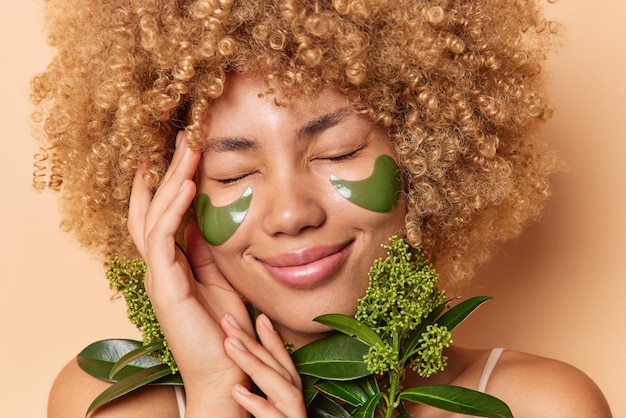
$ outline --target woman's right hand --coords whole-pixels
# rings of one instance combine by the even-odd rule
[[[260,316],[260,343],[255,340],[255,333],[247,310],[240,297],[217,267],[195,221],[190,223],[185,231],[186,256],[177,245],[175,239],[184,215],[195,197],[196,187],[193,179],[201,154],[189,148],[184,135],[179,134],[177,141],[178,145],[167,173],[154,196],[143,180],[147,168],[144,164],[136,173],[130,200],[128,227],[131,235],[147,266],[146,289],[162,329],[175,358],[184,381],[187,398],[187,416],[206,416],[208,411],[219,411],[220,416],[247,416],[250,411],[258,417],[305,417],[300,379],[296,369],[280,338],[265,315]],[[267,395],[267,399],[249,394],[251,383],[250,375]]]
[[[176,360],[185,383],[188,411],[205,410],[210,407],[224,416],[245,416],[247,412],[232,399],[231,390],[235,385],[250,386],[250,379],[227,355],[224,348],[225,334],[218,322],[229,312],[249,335],[254,335],[248,313],[241,299],[215,265],[208,248],[201,236],[196,223],[190,224],[185,234],[187,256],[176,244],[176,235],[185,213],[194,199],[196,188],[193,177],[200,158],[200,152],[190,149],[183,134],[179,134],[177,139],[178,145],[169,168],[155,195],[142,179],[148,167],[144,164],[138,170],[134,180],[130,201],[128,228],[133,239],[147,266],[146,289],[162,329]]]

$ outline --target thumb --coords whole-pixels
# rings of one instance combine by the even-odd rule
[[[197,222],[193,221],[185,228],[185,241],[187,248],[187,257],[196,280],[202,284],[203,295],[210,300],[209,306],[217,317],[221,317],[226,313],[230,313],[235,316],[240,324],[250,335],[254,335],[252,324],[249,319],[249,315],[239,293],[235,291],[216,264],[210,250],[210,246],[203,238]]]
[[[223,276],[215,264],[214,260],[207,243],[202,236],[197,222],[193,221],[185,228],[184,239],[185,237],[186,254],[195,277],[198,282],[205,284],[218,284],[215,282],[225,280]]]

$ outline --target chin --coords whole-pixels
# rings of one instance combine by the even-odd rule
[[[325,336],[331,329],[323,324],[313,321],[314,320],[294,324],[288,322],[282,325],[278,320],[274,320],[274,325],[277,330],[285,342],[291,343],[296,349],[308,343],[321,338]],[[316,314],[313,318],[317,316]]]

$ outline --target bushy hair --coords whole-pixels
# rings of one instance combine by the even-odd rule
[[[314,94],[322,88],[333,87],[346,95],[352,108],[386,130],[393,143],[406,178],[408,195],[407,238],[412,246],[421,246],[448,282],[469,279],[478,263],[485,261],[496,244],[519,234],[525,222],[538,216],[549,193],[548,176],[555,169],[556,160],[543,144],[540,128],[551,112],[546,99],[543,64],[555,33],[554,25],[545,19],[536,0],[46,0],[46,19],[49,43],[57,52],[46,70],[32,79],[32,98],[37,107],[33,117],[42,128],[34,178],[35,188],[60,191],[63,228],[73,233],[84,246],[97,250],[104,258],[138,256],[126,227],[131,182],[139,163],[147,158],[153,163],[146,179],[152,187],[157,187],[171,159],[176,132],[185,128],[192,148],[201,146],[202,123],[213,99],[221,96],[229,71],[265,76],[269,95],[276,84],[289,96]]]

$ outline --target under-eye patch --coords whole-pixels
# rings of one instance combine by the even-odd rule
[[[395,161],[391,156],[383,154],[376,158],[372,174],[366,179],[354,181],[343,180],[333,175],[330,176],[330,180],[335,189],[345,198],[356,205],[365,209],[377,212],[388,212],[394,209],[399,201],[402,182],[399,168]]]
[[[213,205],[209,196],[205,193],[201,193],[197,196],[196,205],[196,215],[200,230],[205,240],[211,244],[217,246],[222,244],[232,237],[243,221],[246,215],[250,205],[252,196],[252,190],[249,186],[240,197],[232,203],[221,207],[217,207]]]

